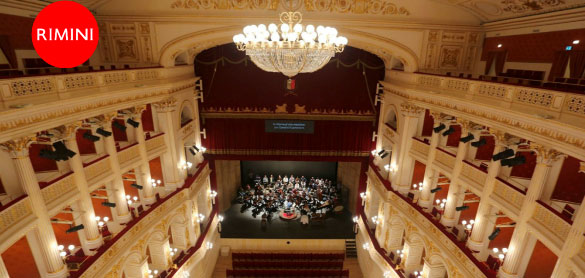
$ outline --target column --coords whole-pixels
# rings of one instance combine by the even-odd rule
[[[477,212],[473,229],[470,238],[467,243],[468,247],[472,250],[478,252],[473,254],[481,261],[487,259],[489,249],[488,248],[489,243],[488,236],[494,228],[496,219],[495,215],[498,211],[498,209],[492,205],[489,196],[493,191],[501,165],[500,161],[494,161],[492,160],[489,165],[486,179],[481,196],[484,197],[480,201]],[[494,129],[490,129],[490,133],[493,133],[495,144],[493,155],[505,150],[505,133]]]
[[[103,240],[95,220],[95,214],[84,169],[83,163],[79,154],[79,150],[76,138],[76,132],[79,127],[81,127],[81,122],[66,125],[62,130],[65,138],[65,144],[67,148],[76,153],[77,154],[68,160],[70,166],[73,172],[75,183],[79,192],[79,198],[76,202],[76,208],[74,211],[74,215],[78,215],[80,221],[76,219],[76,225],[80,222],[84,225],[84,229],[80,230],[79,233],[81,241],[85,254],[91,254],[90,249],[97,249],[103,242]]]
[[[533,213],[536,206],[536,201],[540,199],[545,185],[550,168],[554,160],[558,159],[559,153],[554,150],[537,144],[531,143],[531,147],[537,152],[537,163],[528,188],[524,202],[522,206],[518,220],[502,267],[499,273],[499,277],[512,278],[522,277],[528,260],[525,260],[525,257],[529,257],[533,247],[527,229],[527,223]]]
[[[404,231],[404,227],[400,225],[390,225],[387,242],[387,251],[391,252],[400,249],[402,249],[402,243]]]
[[[421,243],[414,245],[412,243],[406,242],[404,250],[405,252],[404,267],[404,271],[407,276],[416,271],[421,271],[420,267],[421,265],[422,254],[424,250],[424,248]]]
[[[59,254],[57,247],[58,246],[47,209],[31,162],[29,156],[28,148],[31,143],[37,139],[33,136],[27,136],[0,144],[0,147],[8,152],[13,160],[18,177],[22,186],[30,201],[31,209],[38,219],[37,226],[33,228],[34,234],[39,243],[38,249],[43,259],[42,263],[47,273],[43,276],[54,278],[66,277],[68,274],[67,268]]]
[[[440,263],[436,264],[432,264],[426,260],[425,259],[423,267],[422,276],[428,278],[444,278],[446,273],[446,269],[445,266]]]
[[[397,172],[392,182],[397,184],[397,190],[402,194],[407,194],[410,188],[412,175],[414,164],[414,160],[408,154],[412,144],[412,138],[416,135],[418,128],[417,126],[421,115],[424,111],[424,109],[413,104],[407,102],[401,104],[401,113],[403,117],[401,132],[400,147],[397,164],[398,168]]]
[[[136,182],[144,187],[139,192],[141,201],[145,210],[148,208],[145,206],[155,203],[154,189],[151,182],[151,177],[148,156],[146,148],[145,137],[143,127],[141,121],[141,116],[145,109],[146,111],[146,105],[142,105],[134,108],[133,120],[139,123],[138,127],[134,129],[135,135],[138,145],[139,152],[142,162],[135,170]]]
[[[169,237],[168,235],[160,242],[152,242],[148,247],[150,252],[151,260],[154,269],[163,270],[167,269],[172,263],[172,259],[170,255],[170,250]]]
[[[564,241],[564,243],[553,272],[550,278],[559,278],[570,277],[571,270],[569,266],[571,258],[580,253],[585,243],[585,197],[576,213],[571,229],[568,236]]]
[[[456,207],[463,205],[464,195],[464,191],[458,180],[464,161],[470,142],[465,143],[460,141],[458,147],[454,167],[452,172],[451,183],[450,185],[444,212],[441,222],[444,226],[451,227],[457,224],[460,213],[456,211]],[[470,128],[470,122],[466,120],[458,119],[457,120],[461,125],[461,134],[466,136]]]
[[[1,256],[0,257],[0,278],[9,278],[9,275],[5,265]]]
[[[165,188],[169,193],[182,186],[184,182],[179,171],[181,164],[179,160],[179,156],[176,141],[175,128],[176,124],[174,124],[173,118],[178,117],[175,112],[177,107],[177,100],[171,97],[153,104],[154,108],[155,108],[161,131],[165,133],[165,142],[167,147],[167,151],[161,158],[162,167],[165,184]]]
[[[429,151],[427,158],[423,183],[423,189],[421,192],[421,196],[418,203],[422,207],[427,208],[431,208],[433,204],[432,195],[430,191],[436,187],[436,183],[438,179],[438,173],[433,169],[432,165],[435,159],[440,134],[433,131],[430,142]],[[434,127],[440,126],[441,122],[441,113],[439,112],[432,111],[430,113],[434,120]]]
[[[109,155],[111,167],[113,175],[113,180],[105,185],[108,193],[108,199],[111,197],[116,205],[113,215],[114,220],[119,224],[126,223],[132,219],[132,217],[128,209],[122,177],[118,157],[115,141],[113,135],[108,137],[104,137],[104,145],[106,153]],[[114,112],[104,115],[103,129],[109,132],[112,132],[111,122],[118,113]]]

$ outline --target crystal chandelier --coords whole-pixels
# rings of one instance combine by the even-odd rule
[[[233,38],[238,50],[245,52],[258,67],[265,71],[272,72],[279,72],[291,78],[300,73],[307,73],[319,70],[328,63],[335,53],[342,52],[348,41],[346,37],[338,36],[336,28],[319,26],[316,28],[312,25],[301,26],[302,16],[301,12],[282,12],[280,16],[281,25],[272,23],[267,26],[263,24],[246,26],[243,30],[243,34],[237,34]]]

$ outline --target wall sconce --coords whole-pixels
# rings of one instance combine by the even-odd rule
[[[170,248],[170,256],[172,257],[177,253],[178,249],[176,248],[172,249],[174,248]]]
[[[369,250],[370,246],[369,247],[369,243],[364,243],[362,246],[363,249],[365,250]]]
[[[422,191],[423,187],[423,182],[419,182],[418,184],[414,183],[416,184],[413,184],[412,188],[415,190],[417,190]]]
[[[156,180],[151,178],[150,183],[151,181],[152,186],[155,187],[161,184],[162,183],[161,180]]]
[[[415,271],[413,272],[414,276],[414,277],[418,278],[422,278],[422,270],[421,272],[417,271]]]
[[[505,255],[507,254],[508,250],[508,248],[502,248],[501,252],[498,248],[493,248],[492,250],[497,257],[502,261],[505,259]]]
[[[354,233],[357,234],[358,232],[358,216],[354,216],[353,218],[354,226]]]
[[[390,172],[391,173],[395,173],[397,171],[397,167],[394,165],[386,164],[384,167],[385,170]]]
[[[203,221],[205,218],[206,217],[202,214],[199,214],[197,217],[197,223],[199,223],[203,222]]]
[[[180,168],[184,170],[190,169],[192,167],[192,163],[190,162],[186,162],[182,163]]]
[[[361,194],[360,192],[360,196],[362,200],[362,206],[365,206],[367,195],[367,193],[366,192],[362,192]]]
[[[473,219],[472,220],[466,221],[467,220],[462,220],[461,224],[462,224],[465,229],[465,230],[470,231],[471,231],[475,222]]]
[[[154,270],[154,271],[149,269],[148,271],[149,277],[149,278],[153,278],[158,275],[158,270]]]
[[[380,223],[379,217],[377,216],[373,216],[372,218],[372,222],[377,225]]]
[[[447,199],[444,199],[440,200],[438,199],[435,201],[438,206],[440,206],[441,210],[442,209],[444,208],[447,201]]]
[[[391,272],[389,271],[385,271],[383,275],[384,277],[385,278],[391,278]]]
[[[210,193],[210,197],[212,202],[212,205],[215,205],[215,199],[218,193],[216,191],[212,190]]]
[[[213,248],[213,243],[209,242],[207,242],[206,245],[206,247],[208,250]]]

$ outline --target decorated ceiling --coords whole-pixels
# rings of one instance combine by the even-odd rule
[[[383,16],[401,21],[433,21],[439,23],[447,22],[476,24],[496,21],[577,8],[585,7],[585,0],[74,0],[88,7],[98,15],[159,15],[163,16],[211,14],[216,15],[222,12],[233,16],[232,11],[263,14],[290,9],[299,10],[319,16],[328,14],[333,15],[337,14],[354,15]],[[0,9],[7,13],[29,16],[33,16],[45,6],[58,0],[1,0]]]

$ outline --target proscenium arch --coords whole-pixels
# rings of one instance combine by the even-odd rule
[[[181,36],[165,44],[160,51],[160,64],[165,67],[171,67],[175,65],[175,58],[179,55],[183,55],[186,51],[189,55],[189,61],[191,62],[197,54],[206,49],[216,46],[233,42],[233,35],[241,32],[242,26],[228,26],[217,28],[203,30]],[[384,62],[387,69],[392,67],[391,61],[392,57],[401,61],[406,72],[414,72],[418,70],[418,58],[414,51],[406,46],[391,39],[369,33],[343,28],[339,28],[339,33],[347,37],[349,41],[349,46],[365,50],[380,57]]]

